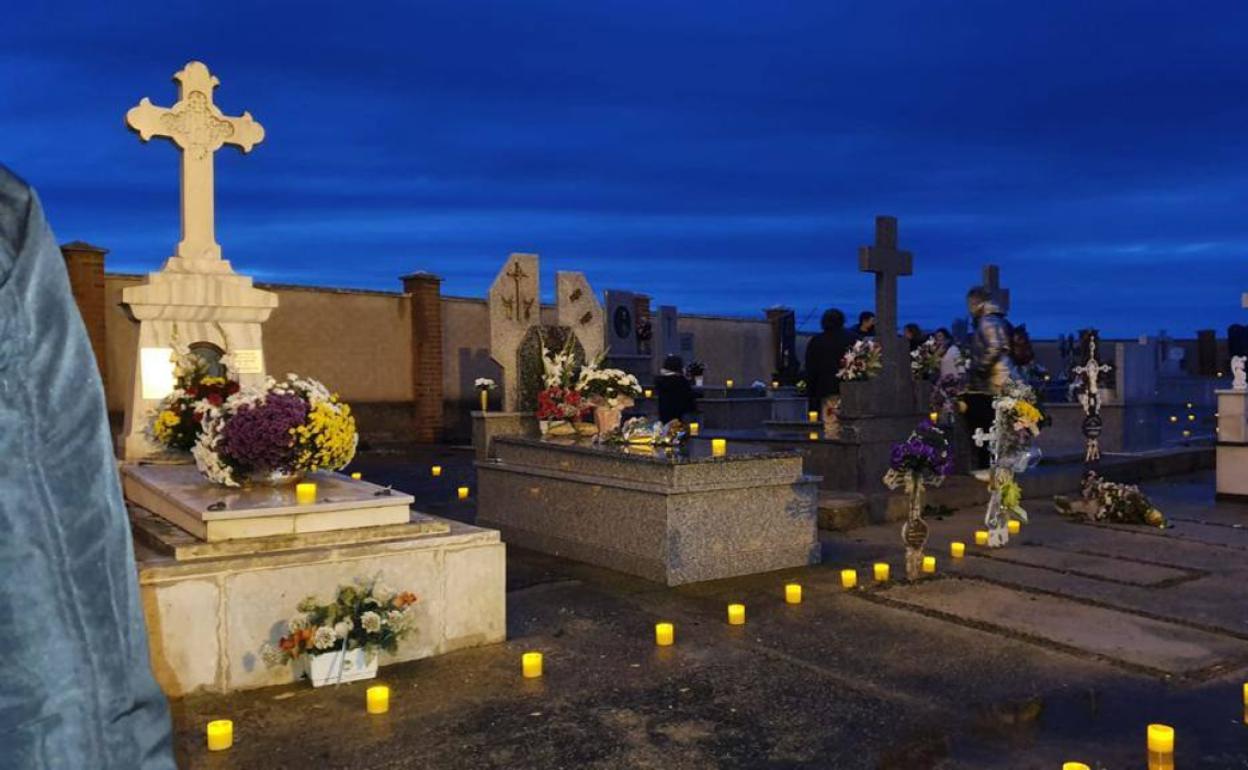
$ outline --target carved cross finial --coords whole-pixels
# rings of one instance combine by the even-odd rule
[[[182,238],[167,268],[201,272],[225,272],[230,269],[221,259],[221,250],[215,239],[213,153],[228,143],[247,153],[264,138],[264,128],[246,111],[239,117],[226,117],[213,102],[213,92],[219,81],[201,62],[191,61],[173,77],[179,83],[179,100],[170,108],[155,107],[147,97],[127,112],[126,122],[145,142],[154,137],[168,138],[182,150],[181,196],[182,204]]]

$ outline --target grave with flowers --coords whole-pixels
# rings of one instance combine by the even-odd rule
[[[224,259],[213,235],[212,155],[227,141],[248,150],[263,138],[263,129],[249,114],[227,119],[211,101],[217,81],[202,63],[191,62],[176,75],[182,99],[168,110],[144,100],[127,115],[128,124],[144,138],[167,137],[181,150],[183,238],[173,256],[143,284],[123,291],[123,302],[137,326],[135,379],[126,411],[121,477],[132,521],[153,666],[161,686],[172,697],[200,690],[228,691],[288,682],[301,671],[275,662],[272,649],[372,653],[372,665],[424,657],[504,639],[504,547],[496,531],[455,523],[412,510],[413,497],[340,473],[353,461],[358,440],[353,412],[323,382],[292,374],[277,380],[266,373],[262,326],[277,305],[276,295],[256,289]],[[374,607],[342,602],[342,588],[364,580],[398,586],[425,599],[392,607],[373,595]],[[317,618],[334,620],[292,643],[291,615],[309,593],[339,597]]]

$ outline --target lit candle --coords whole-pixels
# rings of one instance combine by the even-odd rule
[[[465,486],[462,486],[457,488],[457,496],[460,501],[467,500],[469,497],[469,487]]]
[[[727,618],[730,625],[745,625],[745,605],[735,603],[727,605]]]
[[[818,421],[819,417],[819,413],[816,411],[808,411],[808,420],[813,423]]]
[[[1175,415],[1171,415],[1169,419],[1170,423],[1177,423],[1179,418]]]
[[[887,582],[890,577],[890,565],[887,563],[875,563],[873,566],[873,571],[875,582]]]
[[[644,390],[644,397],[648,399],[653,397],[653,390],[649,388],[648,388]]]
[[[857,586],[857,572],[853,569],[843,569],[841,572],[841,578],[843,589],[851,589]]]
[[[722,438],[714,438],[712,441],[712,455],[716,457],[724,456],[726,454],[727,444],[727,440]]]
[[[352,479],[357,481],[362,479],[362,472],[352,472],[350,475]]]
[[[934,556],[924,556],[922,563],[922,572],[929,574],[935,573],[936,569],[936,560]]]
[[[1148,765],[1150,770],[1174,770],[1173,758],[1175,739],[1174,728],[1163,724],[1148,724],[1147,731]]]
[[[1191,421],[1195,421],[1197,416],[1193,414],[1189,414],[1188,417],[1189,422]]]
[[[979,546],[984,546],[988,545],[989,537],[989,533],[984,530],[977,530],[974,534],[975,540],[975,544]]]
[[[1012,519],[1007,522],[1007,529],[1010,535],[1014,535],[1019,534],[1021,530],[1021,522],[1017,520]]]
[[[674,642],[674,625],[669,622],[661,622],[656,624],[655,631],[656,645],[661,646],[671,646]]]
[[[207,747],[209,751],[220,751],[230,749],[233,743],[233,724],[231,720],[213,720],[207,724]]]
[[[298,504],[302,505],[315,504],[317,495],[317,486],[315,482],[301,482],[296,485],[296,498]]]
[[[800,584],[792,583],[785,586],[785,601],[789,604],[800,604],[802,601],[802,587]]]
[[[780,383],[777,381],[773,380],[771,384],[772,390],[777,389],[780,387]]]
[[[950,543],[950,552],[952,557],[956,559],[964,557],[965,549],[965,544],[962,542],[955,542]]]
[[[527,652],[522,654],[522,673],[524,678],[540,678],[543,674],[543,657],[541,652]]]
[[[442,473],[442,466],[434,465],[431,469],[431,475],[434,477],[440,477]]]
[[[388,686],[384,685],[375,685],[366,689],[366,709],[368,714],[383,714],[388,712],[389,708],[390,690]]]
[[[734,387],[734,380],[730,379],[726,379],[725,384],[726,388],[730,389]]]
[[[810,441],[815,441],[819,440],[819,436],[818,432],[813,431],[809,433],[808,437]]]
[[[695,436],[699,434],[700,426],[699,422],[689,422],[689,434]]]
[[[1064,762],[1062,766],[1062,770],[1092,770],[1087,764],[1079,762]]]
[[[936,423],[939,417],[939,413],[935,411],[931,411],[928,416],[931,422]]]

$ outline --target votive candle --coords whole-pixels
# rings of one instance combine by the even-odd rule
[[[922,572],[929,574],[935,573],[936,569],[936,558],[933,556],[924,556],[922,563]]]
[[[773,390],[777,389],[781,386],[780,385],[779,381],[772,380],[771,386]]]
[[[712,455],[716,457],[726,456],[727,440],[722,438],[714,438],[712,441]]]
[[[1020,533],[1021,529],[1021,522],[1017,520],[1012,519],[1007,522],[1007,529],[1009,534],[1016,535]]]
[[[1149,724],[1147,730],[1148,770],[1173,770],[1174,766],[1173,759],[1175,739],[1174,729],[1168,725],[1160,724]]]
[[[465,486],[460,486],[462,487],[458,487],[457,492],[458,499],[462,501],[469,499],[469,487]]]
[[[931,422],[936,423],[939,417],[939,413],[935,411],[929,413],[929,418]]]
[[[298,504],[302,505],[315,504],[317,495],[317,484],[314,482],[301,482],[296,485],[296,499]]]
[[[984,546],[988,545],[989,537],[989,533],[985,530],[977,530],[974,534],[975,544],[979,546]]]
[[[431,466],[431,475],[434,477],[440,477],[442,474],[442,466],[438,465]]]
[[[699,434],[700,428],[700,424],[697,422],[689,422],[689,434],[695,436]]]
[[[362,480],[362,472],[352,472],[350,475],[353,480]]]
[[[801,584],[791,583],[785,585],[785,601],[789,604],[800,604],[802,601],[802,588]]]
[[[655,638],[657,646],[671,646],[674,642],[674,625],[669,622],[661,622],[656,624],[655,629]]]
[[[818,421],[819,417],[819,413],[816,411],[808,411],[808,420],[813,423]]]
[[[540,678],[543,674],[543,657],[541,652],[527,652],[522,654],[522,673],[524,678]]]
[[[375,685],[367,688],[366,693],[366,710],[368,714],[383,714],[389,712],[390,688],[385,685]]]
[[[643,391],[644,397],[648,399],[653,397],[653,390],[648,388]]]
[[[745,614],[745,605],[737,603],[727,605],[727,616],[729,625],[744,625],[746,621]]]
[[[841,579],[843,588],[850,589],[857,587],[857,571],[853,569],[843,569],[841,572]]]
[[[955,542],[950,543],[950,549],[951,557],[956,559],[964,557],[965,551],[965,544],[962,542]]]
[[[873,571],[875,582],[887,582],[890,577],[890,565],[887,563],[875,563],[873,566]]]
[[[732,379],[727,379],[725,382],[725,386],[730,389],[734,387],[734,380]]]
[[[810,432],[808,437],[810,441],[816,441],[820,438],[818,432],[814,431]]]
[[[210,721],[207,725],[206,734],[208,751],[222,751],[231,748],[233,743],[233,720],[224,719]]]
[[[1062,766],[1062,770],[1092,770],[1087,764],[1079,762],[1064,762]]]

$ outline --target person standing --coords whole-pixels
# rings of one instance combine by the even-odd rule
[[[850,332],[845,329],[845,317],[842,311],[834,308],[826,311],[821,318],[821,332],[813,337],[808,344],[805,353],[805,364],[809,410],[819,412],[826,433],[831,436],[837,428],[840,387],[839,372],[844,355],[854,341]]]
[[[967,293],[967,305],[974,324],[974,332],[972,337],[968,388],[964,397],[967,407],[966,417],[972,436],[978,428],[986,432],[991,429],[995,416],[992,400],[1004,393],[1009,381],[1014,378],[1014,368],[1010,353],[1012,329],[1001,308],[992,301],[990,292],[983,287],[974,287]],[[988,445],[975,447],[976,470],[986,470],[991,463]]]
[[[63,258],[32,188],[0,165],[0,400],[0,523],[4,545],[0,552],[0,598],[9,658],[0,705],[4,768],[115,770],[174,770],[169,707],[152,674],[128,517],[123,501],[97,364],[71,291]]]
[[[903,328],[903,337],[906,341],[910,352],[917,350],[924,342],[924,335],[920,326],[915,323],[907,323]]]
[[[941,353],[939,379],[947,377],[958,377],[961,373],[961,351],[948,330],[942,327],[934,332],[933,336]]]
[[[655,380],[655,390],[658,401],[660,421],[665,424],[676,419],[684,419],[686,415],[696,412],[697,393],[684,373],[683,360],[678,355],[670,355],[665,358],[659,375]]]
[[[851,343],[861,340],[868,339],[874,339],[875,335],[876,316],[874,312],[870,311],[864,311],[860,313],[858,323],[852,332],[851,339]]]

